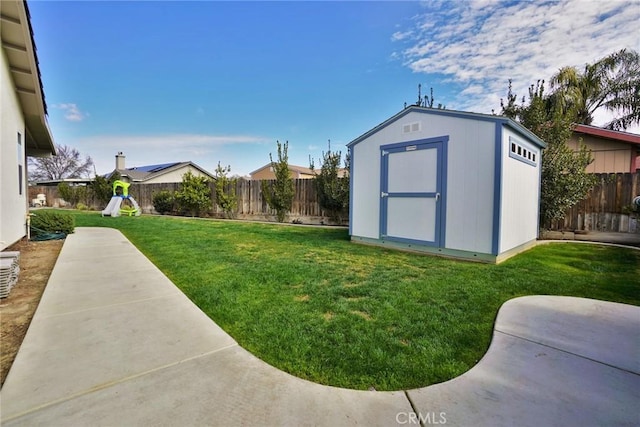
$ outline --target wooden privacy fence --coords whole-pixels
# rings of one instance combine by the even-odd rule
[[[335,224],[320,207],[314,181],[310,179],[294,179],[294,197],[291,210],[288,216],[288,221],[297,221],[310,224]],[[238,179],[235,187],[238,201],[234,216],[241,219],[268,220],[273,220],[276,212],[269,208],[262,194],[262,181]],[[154,213],[153,202],[153,195],[161,191],[176,192],[182,187],[180,183],[149,184],[139,183],[133,183],[129,188],[129,193],[138,203],[144,213]],[[35,199],[37,194],[42,193],[46,195],[48,206],[59,206],[65,203],[59,198],[57,187],[38,186],[29,188],[30,199]],[[215,196],[215,182],[210,183],[212,202],[211,215],[215,217],[224,217],[224,212],[216,205]],[[99,202],[90,199],[87,204],[95,210],[102,210],[106,206],[101,206]],[[347,224],[348,216],[348,208],[342,214],[341,224]],[[267,181],[269,186],[275,181]]]
[[[640,173],[599,174],[595,174],[597,178],[597,183],[592,189],[584,200],[567,210],[564,220],[552,221],[550,229],[559,231],[563,230],[610,231],[617,232],[640,233],[640,213],[632,211],[632,202],[635,196],[640,196]]]
[[[596,174],[598,182],[584,200],[568,210],[564,220],[554,221],[547,227],[552,230],[590,230],[640,233],[640,214],[631,211],[633,198],[640,195],[640,173],[625,173],[623,174]],[[299,221],[312,224],[331,223],[326,213],[320,208],[314,182],[310,179],[294,179],[295,193],[292,209],[288,217],[288,221]],[[236,193],[238,197],[238,206],[235,212],[235,216],[242,219],[273,220],[275,212],[270,210],[262,194],[262,182],[239,179],[236,184]],[[180,183],[166,184],[147,184],[133,183],[130,188],[130,193],[137,201],[145,213],[153,212],[153,194],[163,190],[173,192],[180,189]],[[62,204],[56,187],[29,187],[29,200],[36,198],[37,193],[46,194],[48,207]],[[215,203],[215,184],[211,182],[212,200],[211,215],[222,218],[224,214]],[[102,210],[105,206],[90,200],[87,204],[96,210]],[[342,224],[347,224],[348,210],[342,213]]]

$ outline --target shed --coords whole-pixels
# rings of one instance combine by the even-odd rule
[[[349,230],[352,241],[436,254],[444,256],[497,263],[534,245],[538,236],[541,171],[541,153],[546,144],[524,127],[512,120],[501,116],[410,106],[347,144],[351,161],[350,222]]]

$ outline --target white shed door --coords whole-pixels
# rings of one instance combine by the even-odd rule
[[[382,176],[380,237],[384,239],[439,247],[443,241],[442,222],[444,192],[443,173],[444,149],[442,140],[426,140],[407,143],[386,145],[381,147],[382,161]]]

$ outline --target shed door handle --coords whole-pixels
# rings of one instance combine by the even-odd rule
[[[436,193],[435,197],[436,201],[439,201],[440,197],[440,193],[438,193],[440,192]]]

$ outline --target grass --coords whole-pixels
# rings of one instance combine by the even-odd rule
[[[146,216],[138,217],[103,218],[98,214],[72,211],[76,217],[76,226],[103,226],[118,228],[173,281],[196,304],[245,348],[268,363],[299,377],[320,383],[358,389],[396,390],[420,387],[450,379],[463,373],[476,364],[488,348],[497,311],[504,302],[515,297],[534,294],[569,295],[640,305],[640,252],[614,247],[572,244],[542,245],[496,266],[457,261],[352,244],[346,230]]]

